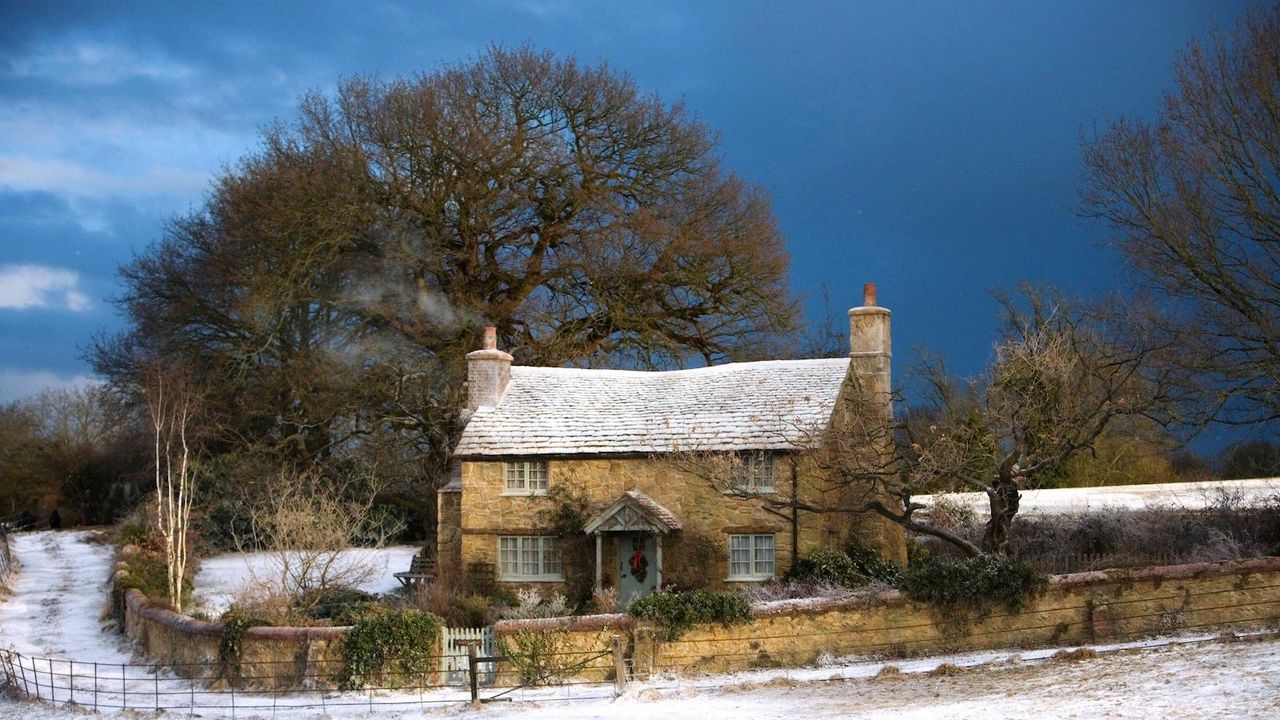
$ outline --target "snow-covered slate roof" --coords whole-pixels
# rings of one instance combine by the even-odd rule
[[[791,449],[808,442],[827,425],[850,362],[848,358],[738,363],[696,369],[660,372],[577,369],[513,366],[507,391],[496,407],[480,407],[466,426],[455,452],[456,457],[531,455],[575,455],[667,452],[683,450],[713,451]]]

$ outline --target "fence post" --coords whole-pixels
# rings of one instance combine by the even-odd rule
[[[471,701],[474,707],[479,705],[478,690],[478,647],[475,643],[467,645],[468,657],[468,671]]]
[[[612,635],[612,654],[615,678],[614,682],[615,688],[615,696],[620,695],[625,692],[628,678],[626,669],[623,649],[620,635]]]

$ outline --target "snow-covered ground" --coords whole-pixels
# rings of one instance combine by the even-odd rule
[[[46,531],[12,534],[10,538],[12,553],[18,565],[9,583],[12,594],[0,603],[0,647],[12,649],[28,656],[79,658],[109,663],[130,662],[129,654],[114,634],[104,631],[108,573],[113,557],[111,545],[92,542],[90,531],[62,532]]]
[[[1107,509],[1139,510],[1149,508],[1188,509],[1202,509],[1218,502],[1224,497],[1236,498],[1242,504],[1261,504],[1280,497],[1280,478],[1255,479],[1189,483],[1176,483],[1083,488],[1028,490],[1021,492],[1020,513],[1025,515],[1044,514],[1066,514]],[[980,515],[988,512],[988,498],[983,492],[946,494],[949,500],[968,506]],[[934,496],[925,495],[915,498],[926,505],[932,504]]]
[[[279,575],[273,553],[227,553],[203,559],[194,580],[194,594],[195,606],[215,619],[227,608],[240,592],[255,584],[271,584],[271,579]],[[396,546],[382,549],[353,549],[342,552],[336,565],[349,568],[354,564],[371,571],[358,586],[361,590],[374,594],[388,593],[401,586],[394,573],[408,571],[413,555],[420,550],[420,546]]]
[[[1072,661],[1054,660],[1055,650],[984,652],[899,661],[852,658],[833,660],[815,668],[782,669],[696,679],[661,677],[632,685],[625,695],[614,699],[606,686],[584,686],[517,691],[512,704],[494,703],[477,712],[466,705],[461,690],[445,690],[409,695],[378,694],[375,700],[404,702],[399,708],[367,708],[363,694],[326,694],[327,709],[290,706],[320,701],[317,695],[275,698],[238,694],[234,710],[229,695],[196,695],[202,717],[277,718],[330,717],[409,718],[467,716],[506,720],[613,718],[665,718],[673,716],[780,718],[975,718],[1008,717],[1071,718],[1280,718],[1280,641],[1275,634],[1260,634],[1239,642],[1223,643],[1210,634],[1095,647],[1098,656]],[[21,564],[9,597],[0,603],[0,644],[30,655],[58,657],[47,665],[57,674],[72,670],[65,659],[75,659],[80,673],[89,661],[98,661],[100,676],[125,686],[131,706],[146,708],[152,687],[186,696],[187,682],[134,667],[123,681],[107,663],[128,663],[129,653],[100,622],[111,558],[109,547],[92,543],[86,532],[41,532],[14,535],[14,554]],[[0,699],[0,720],[53,720],[75,714],[72,710]],[[104,690],[102,701],[113,702],[119,698]],[[943,665],[961,669],[941,672]]]

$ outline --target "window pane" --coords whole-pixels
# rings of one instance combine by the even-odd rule
[[[773,456],[762,454],[755,456],[755,467],[753,475],[757,489],[764,490],[772,490],[774,487]]]
[[[527,576],[538,575],[540,571],[540,562],[537,542],[539,538],[531,537],[521,537],[521,574]]]
[[[730,576],[746,576],[751,574],[751,536],[741,535],[730,535]]]
[[[532,491],[537,490],[546,490],[547,486],[547,467],[545,461],[529,461],[526,466],[528,488]]]
[[[754,573],[758,575],[772,575],[774,571],[774,538],[770,535],[757,535],[755,539]]]
[[[512,537],[502,537],[499,541],[499,551],[502,576],[513,576],[519,574],[517,539]]]
[[[507,462],[505,465],[506,489],[511,490],[520,490],[525,488],[524,469],[523,464],[518,462]]]
[[[559,548],[555,538],[551,537],[542,537],[543,545],[543,574],[548,575],[559,575],[561,572],[561,561]]]

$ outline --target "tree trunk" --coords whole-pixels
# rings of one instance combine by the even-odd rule
[[[983,552],[1001,555],[1008,555],[1009,531],[1013,520],[1019,509],[1020,495],[1016,478],[998,480],[988,492],[990,508],[990,517],[983,536],[982,546]]]

